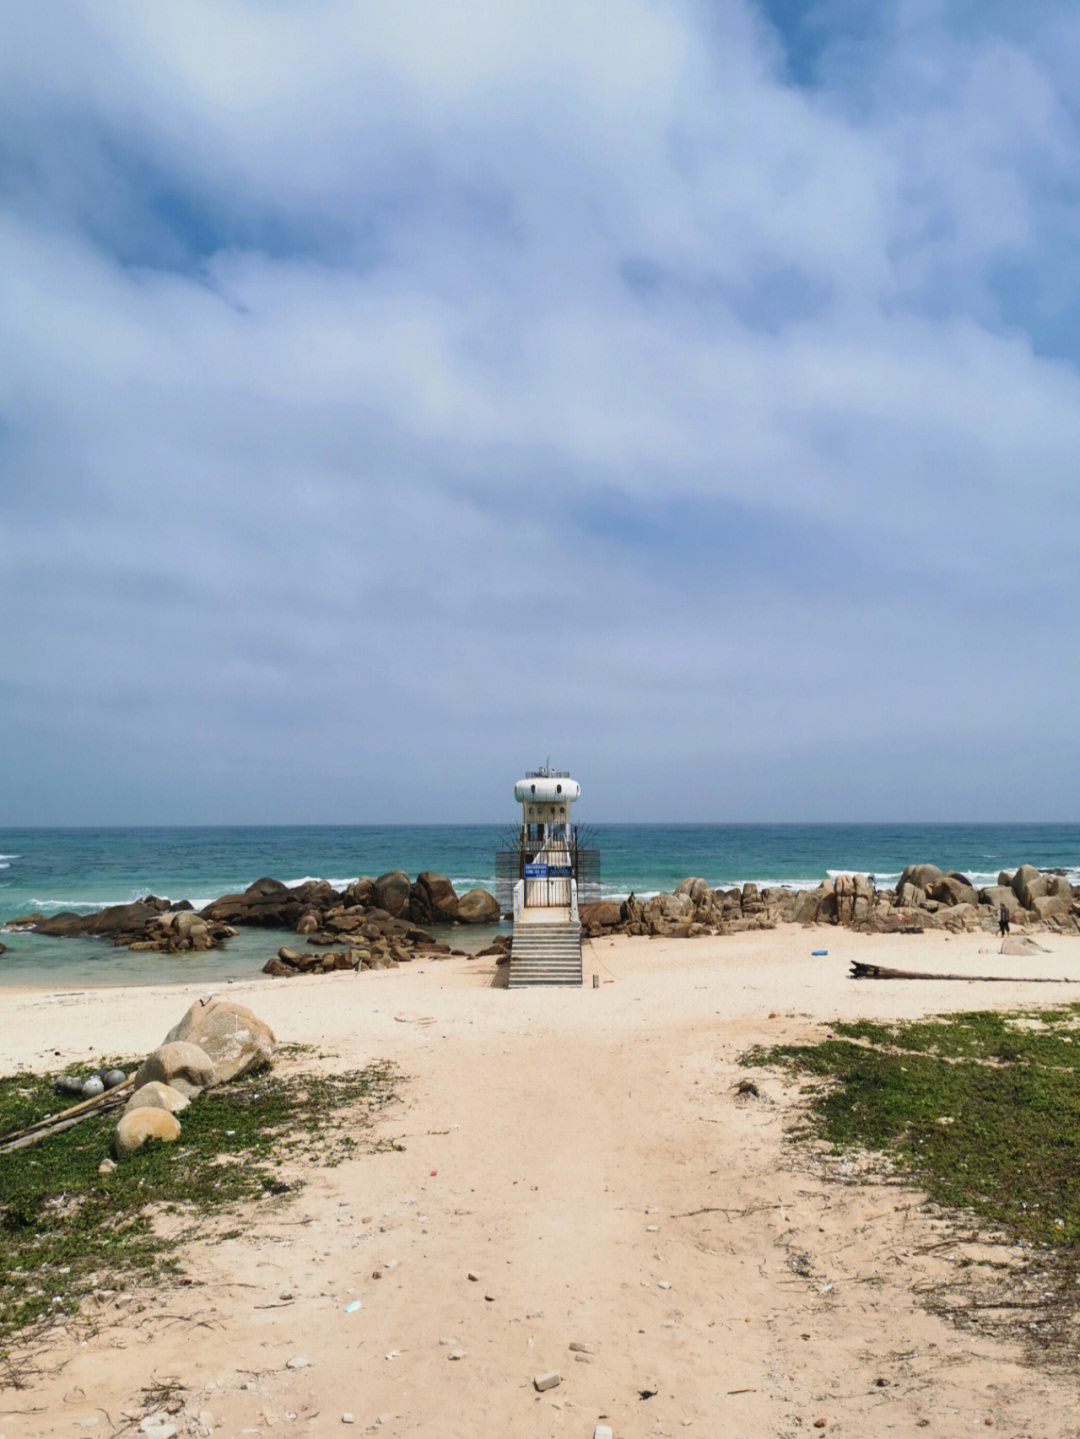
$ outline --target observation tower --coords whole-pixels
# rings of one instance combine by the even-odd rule
[[[580,785],[566,772],[543,767],[529,773],[514,785],[514,795],[522,809],[522,821],[514,844],[496,854],[497,890],[504,913],[512,910],[514,920],[508,988],[530,985],[582,985],[581,929],[578,902],[599,896],[599,858],[597,850],[580,848],[570,809],[580,796]]]

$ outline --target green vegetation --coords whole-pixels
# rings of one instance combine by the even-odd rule
[[[1075,1373],[1077,1296],[1080,1283],[1080,1003],[1060,1008],[1007,1013],[973,1012],[908,1023],[834,1023],[821,1043],[753,1050],[743,1063],[784,1067],[800,1080],[808,1104],[805,1116],[789,1137],[822,1141],[837,1155],[856,1151],[881,1159],[881,1175],[914,1183],[956,1220],[952,1236],[930,1247],[958,1246],[952,1275],[919,1290],[924,1305],[959,1325],[1029,1345],[1033,1362],[1058,1364]],[[963,1256],[967,1240],[979,1240],[979,1259]]]
[[[839,1149],[859,1148],[884,1155],[897,1171],[917,1182],[937,1203],[966,1209],[1015,1240],[1052,1247],[1074,1263],[1080,1263],[1080,1003],[1062,1008],[1008,1013],[978,1012],[889,1025],[866,1022],[832,1024],[830,1037],[817,1044],[754,1050],[744,1061],[753,1065],[781,1065],[808,1080],[812,1133]]]
[[[300,1186],[289,1163],[302,1151],[305,1162],[335,1163],[357,1148],[376,1111],[393,1098],[394,1074],[388,1065],[378,1066],[332,1075],[267,1071],[204,1094],[182,1114],[182,1136],[175,1145],[148,1144],[110,1172],[99,1174],[99,1165],[108,1154],[118,1113],[98,1114],[31,1147],[0,1155],[0,1340],[50,1315],[74,1312],[89,1289],[119,1289],[132,1280],[176,1271],[178,1238],[164,1239],[153,1231],[154,1209],[190,1217],[182,1238],[192,1237],[199,1216],[221,1212],[235,1205],[295,1192]],[[51,1078],[24,1074],[0,1078],[0,1135],[72,1105],[72,1097],[56,1095]]]

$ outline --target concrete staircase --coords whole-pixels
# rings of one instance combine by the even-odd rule
[[[582,985],[581,927],[577,921],[562,921],[548,923],[516,923],[513,929],[508,989],[536,985]]]

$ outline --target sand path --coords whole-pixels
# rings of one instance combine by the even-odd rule
[[[113,1433],[147,1411],[139,1396],[157,1379],[184,1384],[179,1432],[326,1434],[368,1429],[386,1436],[590,1436],[604,1422],[616,1435],[786,1435],[826,1433],[1063,1435],[1078,1433],[1075,1384],[1025,1367],[1019,1347],[964,1333],[924,1311],[914,1290],[950,1273],[951,1252],[932,1249],[944,1231],[915,1194],[893,1187],[830,1184],[782,1139],[792,1100],[778,1076],[763,1079],[761,1099],[736,1097],[737,1055],[751,1043],[811,1034],[817,1018],[1061,1001],[1059,986],[854,984],[844,978],[850,955],[922,967],[1017,973],[985,937],[869,940],[841,932],[789,930],[694,942],[604,941],[588,948],[586,965],[605,981],[595,989],[499,991],[486,961],[427,963],[385,973],[227,986],[288,1039],[316,1045],[331,1067],[391,1058],[404,1074],[400,1100],[377,1125],[405,1147],[313,1171],[299,1196],[244,1220],[239,1236],[193,1247],[187,1261],[194,1284],[103,1303],[96,1335],[62,1331],[38,1360],[45,1370],[28,1391],[0,1390],[0,1436]],[[59,997],[28,993],[9,1001],[0,1065],[60,1063],[85,1055],[88,1036],[112,1053],[148,1049],[197,993],[175,987]],[[1080,943],[1057,939],[1032,971],[1080,976]],[[559,1386],[537,1394],[532,1376],[556,1369]],[[580,1363],[570,1342],[593,1348]]]

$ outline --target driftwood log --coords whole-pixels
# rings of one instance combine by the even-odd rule
[[[941,980],[975,982],[1040,983],[1070,984],[1079,982],[1075,979],[1027,976],[977,975],[912,971],[852,960],[850,977],[856,979],[901,980]]]

